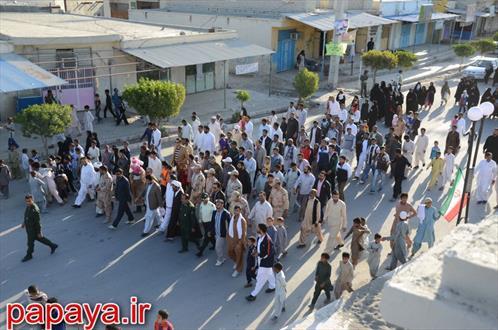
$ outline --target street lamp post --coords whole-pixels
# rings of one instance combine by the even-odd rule
[[[475,124],[483,118],[483,114],[482,109],[476,106],[469,109],[467,113],[467,117],[472,121],[469,135],[468,150],[468,156],[466,170],[464,180],[463,192],[461,198],[458,216],[457,221],[457,225],[459,225],[462,219],[461,219],[465,198],[467,201],[466,213],[465,216],[464,223],[468,223],[468,212],[470,203],[470,199],[472,187],[473,172],[473,168],[471,169],[472,154],[475,131]]]
[[[479,146],[482,135],[484,124],[484,120],[491,115],[494,111],[494,105],[490,102],[484,102],[479,105],[479,107],[482,112],[483,116],[480,121],[480,125],[478,135],[476,146],[476,150],[475,151],[472,166],[474,168],[476,164],[477,158],[479,151]]]

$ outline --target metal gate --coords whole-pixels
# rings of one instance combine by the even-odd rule
[[[425,43],[426,37],[426,30],[427,24],[425,23],[420,23],[416,25],[415,41],[414,44],[416,45],[420,45]]]
[[[403,24],[401,28],[400,44],[400,48],[404,48],[409,47],[410,43],[410,38],[412,25],[411,23],[409,24]]]
[[[273,60],[276,65],[276,71],[279,72],[289,70],[294,68],[295,62],[295,53],[296,41],[290,38],[290,33],[295,32],[295,30],[284,30],[278,32],[278,41],[277,52],[273,56]]]
[[[77,110],[83,109],[85,105],[89,105],[92,110],[94,107],[94,96],[95,92],[94,85],[94,71],[93,67],[83,67],[85,68],[63,69],[50,70],[53,74],[67,81],[68,84],[60,86],[56,91],[56,96],[62,104],[73,104]]]

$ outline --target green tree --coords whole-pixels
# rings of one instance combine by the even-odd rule
[[[294,80],[293,85],[301,101],[302,100],[306,99],[311,96],[318,90],[319,86],[319,75],[316,73],[308,70],[305,68],[295,76]]]
[[[494,41],[498,41],[498,32],[495,32],[494,36],[493,34],[493,39]]]
[[[461,70],[463,62],[466,57],[469,57],[475,54],[476,50],[471,44],[465,43],[461,43],[463,44],[457,44],[453,45],[453,48],[455,55],[461,58],[460,69]]]
[[[48,138],[64,132],[71,124],[71,107],[67,105],[62,105],[53,103],[55,104],[40,104],[32,105],[25,109],[16,117],[16,121],[21,124],[23,133],[27,135],[36,135],[40,136],[44,147],[45,155],[48,155]]]
[[[387,69],[393,69],[397,66],[398,62],[398,58],[395,54],[390,51],[371,50],[362,55],[362,60],[364,65],[371,68],[373,72],[373,79],[374,83],[375,83],[378,70]]]
[[[489,52],[493,51],[496,49],[496,45],[493,39],[480,39],[471,42],[472,46],[482,55]]]
[[[398,67],[405,68],[409,68],[413,66],[417,61],[417,56],[413,53],[408,51],[400,50],[399,50],[395,52],[395,53],[398,63]]]
[[[164,118],[173,117],[179,114],[181,108],[185,100],[186,91],[183,85],[169,81],[153,80],[145,78],[141,78],[137,84],[125,87],[122,96],[123,99],[141,115],[145,115],[154,120],[160,120]]]
[[[251,96],[249,92],[246,90],[238,90],[234,93],[236,94],[236,98],[239,102],[240,100],[241,108],[241,110],[244,106],[244,103],[250,100]]]

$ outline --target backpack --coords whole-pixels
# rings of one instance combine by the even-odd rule
[[[379,154],[377,157],[377,168],[383,171],[387,171],[389,165],[387,160],[386,160],[384,155]]]

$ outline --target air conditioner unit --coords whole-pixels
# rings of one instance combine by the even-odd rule
[[[296,32],[292,32],[294,33],[290,33],[290,39],[293,40],[297,41],[299,38],[300,34]]]

